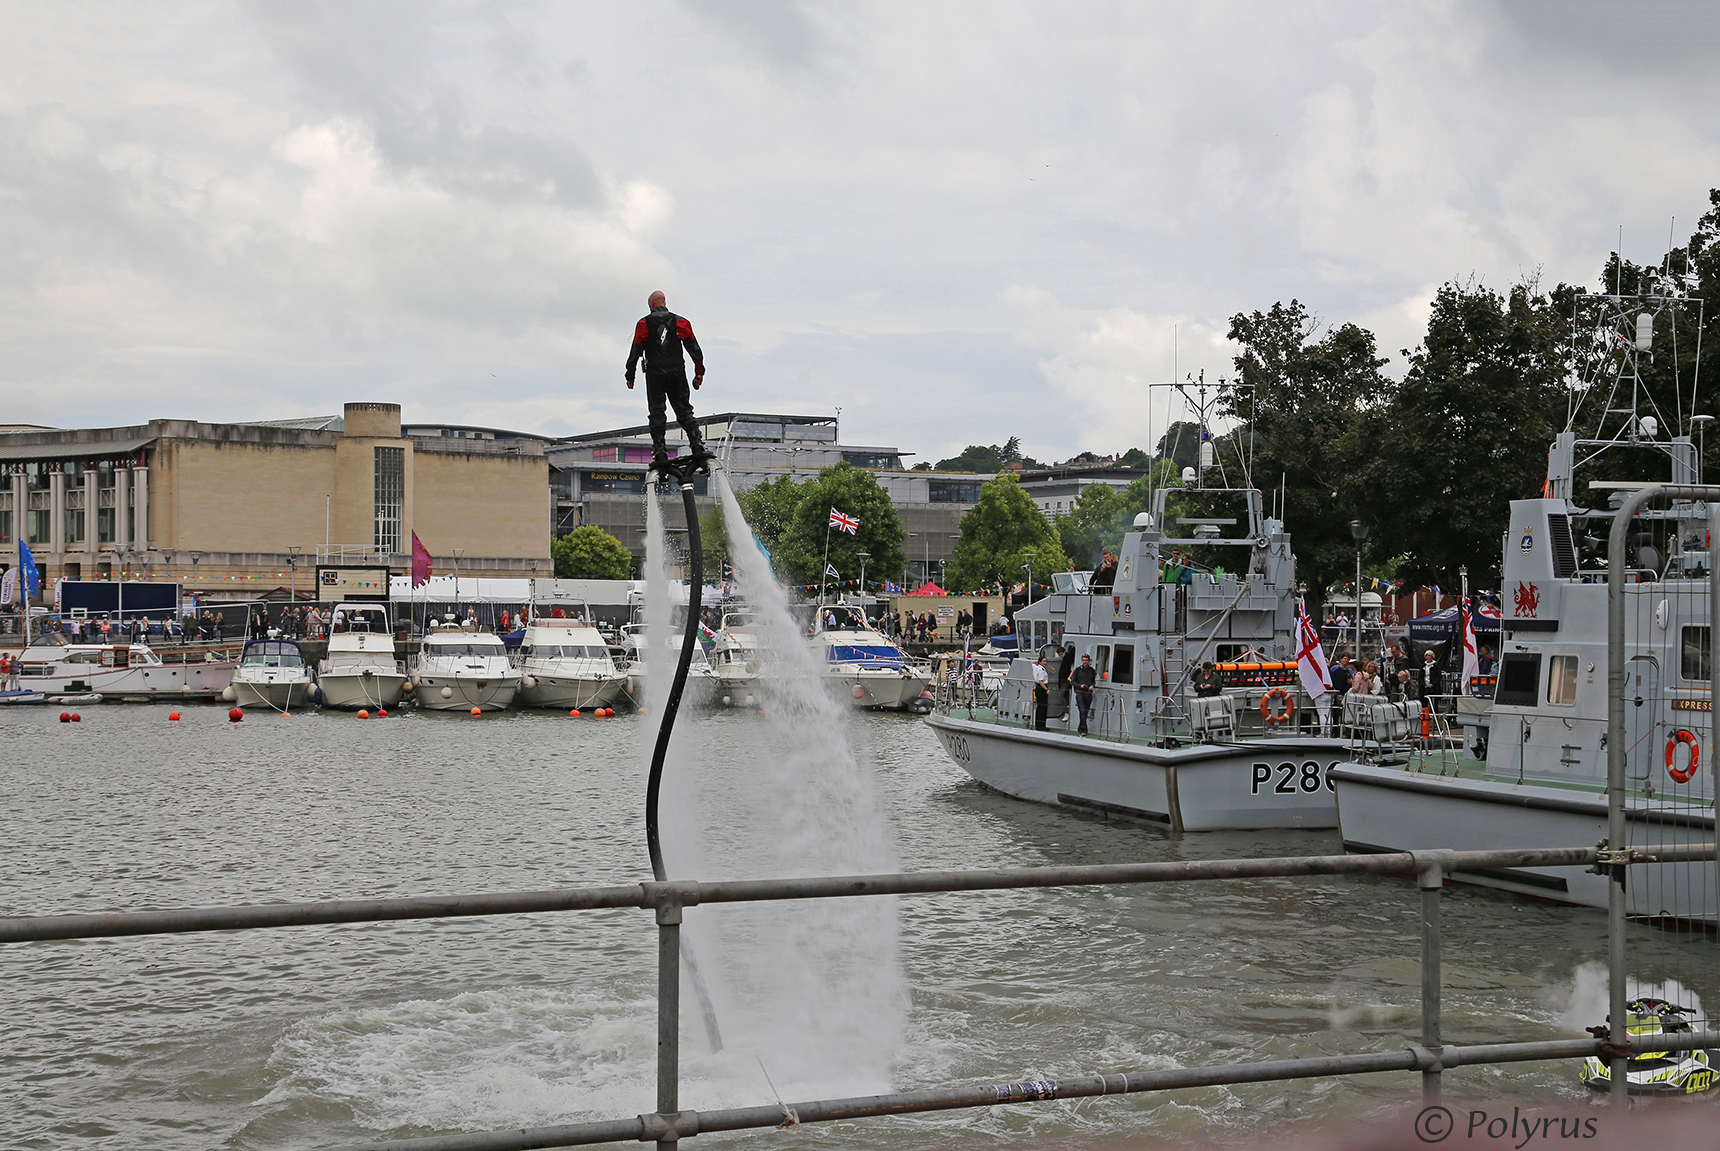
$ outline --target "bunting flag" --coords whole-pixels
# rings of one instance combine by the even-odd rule
[[[415,589],[428,582],[431,577],[432,556],[413,530],[412,535],[412,556],[411,587]]]
[[[856,534],[859,524],[858,519],[832,508],[830,514],[828,525],[849,534]]]
[[[831,565],[827,565],[825,571],[828,576],[839,581],[841,577],[838,571]]]

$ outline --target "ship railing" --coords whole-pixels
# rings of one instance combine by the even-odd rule
[[[1507,868],[1602,867],[1624,883],[1623,872],[1635,864],[1713,861],[1713,843],[1607,850],[1601,846],[1202,860],[702,882],[689,880],[547,890],[0,918],[0,945],[84,939],[610,909],[652,911],[658,936],[656,1110],[612,1120],[368,1143],[344,1151],[488,1151],[626,1142],[655,1142],[661,1150],[702,1133],[796,1127],[802,1124],[1186,1088],[1397,1071],[1419,1071],[1424,1102],[1438,1100],[1443,1071],[1465,1066],[1583,1058],[1609,1058],[1614,1081],[1622,1082],[1629,1053],[1594,1037],[1459,1045],[1445,1042],[1441,1017],[1442,893],[1446,880],[1461,871]],[[968,1086],[947,1086],[878,1095],[696,1111],[679,1107],[682,948],[680,932],[686,909],[715,904],[1299,877],[1414,874],[1420,898],[1420,1035],[1382,1050],[1159,1070],[1134,1070],[1058,1080],[1038,1078]],[[1694,1031],[1654,1037],[1655,1051],[1720,1047],[1720,1032]]]

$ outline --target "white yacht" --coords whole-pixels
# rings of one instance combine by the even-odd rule
[[[69,644],[54,634],[36,638],[15,660],[19,689],[43,692],[46,696],[99,694],[105,699],[127,701],[217,699],[230,685],[237,665],[229,660],[201,660],[166,664],[158,654],[144,644]]]
[[[450,617],[445,623],[435,625],[423,636],[419,652],[410,666],[415,697],[422,707],[439,710],[503,710],[513,701],[521,683],[521,672],[511,664],[503,641],[492,632],[478,630],[477,623],[459,624]]]
[[[245,645],[228,689],[222,695],[241,707],[266,707],[279,711],[289,711],[312,700],[315,684],[311,668],[305,664],[300,647],[295,641],[281,638],[278,631],[271,631],[267,638],[249,640]]]
[[[811,639],[816,655],[822,657],[825,682],[858,707],[904,709],[917,701],[931,679],[929,670],[918,667],[900,647],[876,630],[866,618],[861,607],[840,603],[816,607]]]
[[[328,636],[326,657],[318,664],[317,679],[322,705],[345,709],[386,709],[398,706],[404,694],[407,677],[404,663],[397,658],[395,644],[389,625],[386,605],[375,603],[341,603],[335,609],[343,620],[341,628]]]
[[[609,707],[623,695],[628,677],[616,666],[608,643],[583,611],[568,617],[534,617],[526,626],[519,653],[520,686],[519,701],[523,706],[569,709]]]
[[[627,693],[637,705],[644,706],[647,700],[649,665],[660,666],[671,672],[677,666],[682,645],[680,633],[671,633],[663,644],[656,645],[655,659],[649,659],[650,652],[644,624],[628,624],[622,630],[622,644],[626,659]],[[687,678],[683,690],[683,703],[692,706],[710,706],[718,704],[720,683],[702,644],[695,640],[690,659]]]
[[[724,706],[753,707],[762,699],[760,681],[766,670],[766,662],[760,650],[758,635],[753,629],[753,616],[749,610],[733,608],[724,612],[709,658],[717,682],[715,702]]]

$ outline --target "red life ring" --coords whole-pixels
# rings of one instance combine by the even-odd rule
[[[1670,777],[1675,781],[1681,783],[1687,782],[1696,775],[1700,765],[1700,749],[1697,737],[1689,731],[1681,729],[1673,733],[1668,742],[1665,753],[1666,765]],[[1687,767],[1681,771],[1676,765],[1676,750],[1679,744],[1689,744],[1690,755]]]
[[[1273,688],[1263,695],[1260,706],[1260,712],[1268,725],[1277,726],[1288,722],[1293,718],[1296,707],[1295,701],[1289,692],[1282,688]],[[1283,703],[1283,711],[1275,713],[1271,708],[1275,698]]]

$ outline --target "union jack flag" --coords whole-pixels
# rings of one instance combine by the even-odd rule
[[[859,522],[857,518],[846,514],[832,508],[828,525],[850,534],[856,534]]]

